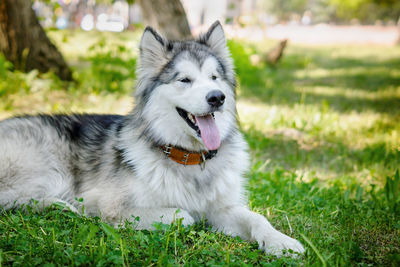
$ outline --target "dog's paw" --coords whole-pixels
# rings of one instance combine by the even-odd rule
[[[195,221],[191,215],[186,211],[181,209],[177,210],[176,211],[174,217],[174,221],[176,221],[182,219],[182,225],[187,226],[195,223]]]
[[[300,242],[286,235],[276,231],[276,232],[265,234],[255,236],[260,249],[264,250],[267,254],[272,254],[278,257],[286,256],[297,257],[304,253],[305,249]]]

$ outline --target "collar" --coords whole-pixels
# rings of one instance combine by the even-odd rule
[[[211,159],[216,155],[218,150],[206,151],[195,152],[187,151],[186,150],[169,145],[163,145],[159,147],[163,150],[162,151],[167,155],[167,157],[176,162],[183,165],[202,165],[203,169],[206,161],[206,160]]]

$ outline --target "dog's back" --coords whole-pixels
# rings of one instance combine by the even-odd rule
[[[0,122],[0,206],[9,207],[29,202],[30,199],[40,200],[44,198],[59,198],[68,201],[73,200],[80,177],[85,172],[96,172],[101,163],[101,157],[104,152],[104,144],[108,141],[124,117],[116,115],[40,115],[34,116],[17,117]]]

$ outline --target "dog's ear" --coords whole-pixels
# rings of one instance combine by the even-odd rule
[[[227,42],[225,36],[222,26],[218,20],[212,24],[208,30],[204,35],[200,36],[199,41],[201,43],[203,43],[210,47],[215,53],[221,56],[222,56],[226,55],[227,51],[229,53],[227,46]]]
[[[224,66],[226,70],[226,75],[231,84],[235,85],[235,76],[234,72],[233,63],[229,49],[227,45],[227,41],[222,26],[219,21],[215,21],[210,27],[207,32],[199,37],[198,42],[207,46],[215,53],[215,55],[219,57]]]
[[[148,71],[155,70],[156,66],[163,66],[167,61],[165,53],[165,48],[166,40],[161,36],[151,27],[146,27],[142,36],[139,47],[140,51],[140,68]]]

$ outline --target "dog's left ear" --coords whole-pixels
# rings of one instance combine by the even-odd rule
[[[225,36],[222,26],[218,20],[212,24],[208,30],[204,35],[200,36],[199,41],[201,43],[203,43],[210,47],[216,54],[222,56],[226,55],[227,51],[229,53],[227,46],[227,42]]]

